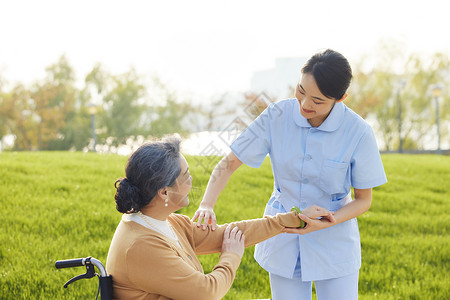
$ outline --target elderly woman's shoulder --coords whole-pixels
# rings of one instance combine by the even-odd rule
[[[181,214],[173,213],[168,216],[168,218],[169,222],[173,225],[177,224],[178,225],[184,227],[191,227],[192,223],[193,223],[189,217],[185,215]]]

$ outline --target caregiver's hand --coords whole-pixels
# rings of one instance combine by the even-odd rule
[[[228,225],[224,232],[222,247],[222,253],[227,252],[233,252],[237,254],[242,258],[245,249],[244,245],[245,237],[242,231],[241,232],[237,226],[236,225],[233,229],[231,225]]]
[[[335,223],[334,213],[324,208],[320,207],[316,205],[313,205],[303,210],[302,213],[304,215],[314,219],[320,218],[324,218],[328,219],[331,223]]]
[[[299,214],[298,217],[304,221],[306,222],[306,226],[303,228],[287,228],[283,229],[283,232],[295,234],[301,234],[301,235],[322,229],[327,228],[335,224],[337,222],[336,221],[333,216],[332,220],[327,219],[329,218],[323,217],[320,219],[316,219],[310,218],[307,216],[303,214]]]
[[[202,227],[203,230],[206,230],[208,224],[211,224],[211,229],[214,230],[216,229],[216,225],[217,223],[215,214],[212,208],[204,205],[200,205],[198,209],[195,213],[192,219],[194,223],[197,219],[197,227],[203,226]]]

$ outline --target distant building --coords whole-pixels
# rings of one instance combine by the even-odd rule
[[[292,93],[293,89],[300,79],[300,71],[307,59],[302,57],[294,57],[290,58],[276,58],[274,68],[255,72],[251,80],[251,92],[260,93],[264,92],[275,100],[279,100],[290,97],[294,97]]]

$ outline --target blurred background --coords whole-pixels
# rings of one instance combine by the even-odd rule
[[[232,141],[269,103],[292,97],[303,64],[315,52],[329,48],[339,51],[350,60],[354,76],[346,104],[362,116],[374,127],[380,150],[390,152],[422,152],[447,153],[450,146],[450,40],[447,33],[450,28],[449,5],[446,0],[372,1],[343,0],[303,1],[198,1],[84,1],[19,0],[0,2],[0,151],[20,151],[59,150],[109,152],[127,155],[146,140],[177,132],[184,137],[184,153],[199,155],[223,155]]]

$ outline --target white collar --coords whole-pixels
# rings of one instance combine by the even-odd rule
[[[321,125],[316,129],[318,130],[330,132],[337,130],[341,125],[343,121],[345,115],[346,107],[343,102],[339,102],[335,104],[330,113]],[[299,101],[295,100],[295,104],[293,106],[293,117],[294,121],[298,126],[310,128],[313,127],[309,123],[307,119],[301,115],[300,111],[300,107],[298,102]]]
[[[137,223],[147,228],[157,232],[175,241],[178,241],[178,238],[167,220],[162,221],[150,217],[139,212],[138,213],[124,214],[123,213],[122,220],[132,221]]]

